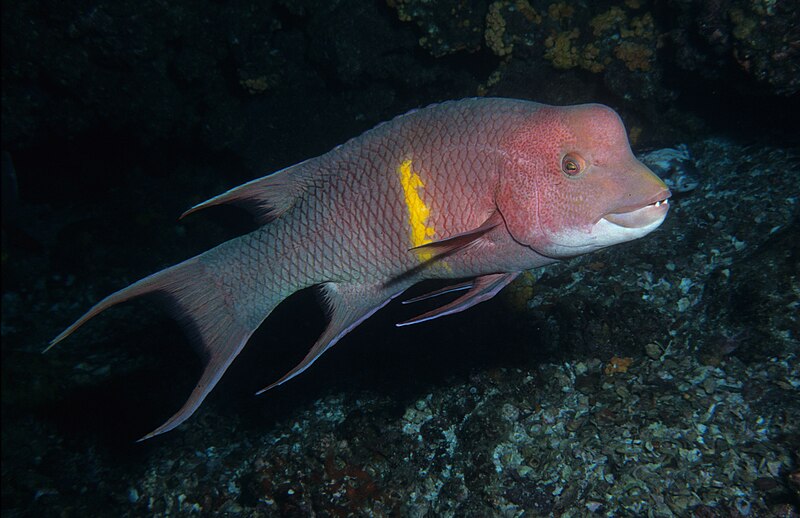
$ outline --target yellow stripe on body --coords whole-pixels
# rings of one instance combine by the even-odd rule
[[[424,187],[424,183],[418,174],[412,170],[412,160],[408,159],[399,164],[398,171],[404,194],[404,199],[408,211],[409,219],[411,247],[415,247],[432,242],[436,231],[434,227],[428,225],[428,218],[430,214],[430,210],[420,196],[421,191]],[[428,250],[417,250],[418,256],[423,261],[431,259],[434,255]]]

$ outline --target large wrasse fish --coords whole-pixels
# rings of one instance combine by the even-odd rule
[[[279,303],[298,290],[319,285],[328,311],[330,323],[302,361],[264,391],[300,374],[347,333],[414,284],[424,279],[471,279],[411,300],[415,301],[464,290],[454,301],[398,325],[407,325],[462,311],[497,294],[523,271],[641,237],[656,229],[666,217],[670,192],[664,183],[633,156],[622,121],[611,108],[595,104],[560,107],[513,99],[483,98],[447,102],[416,110],[382,124],[324,154],[235,188],[189,209],[184,215],[218,204],[237,204],[251,211],[261,227],[192,258],[151,275],[103,299],[52,341],[50,348],[100,312],[116,304],[142,295],[157,294],[185,330],[205,363],[201,378],[182,408],[143,440],[173,429],[193,414],[255,331]]]

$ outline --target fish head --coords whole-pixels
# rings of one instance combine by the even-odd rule
[[[656,229],[664,220],[669,209],[668,199],[671,193],[663,181],[633,156],[622,120],[612,109],[597,103],[567,107],[542,106],[528,117],[510,133],[503,147],[503,160],[496,199],[497,205],[509,231],[516,241],[528,246],[541,255],[554,258],[566,258],[642,237]]]

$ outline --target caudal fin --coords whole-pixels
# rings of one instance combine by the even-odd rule
[[[221,290],[214,278],[207,271],[198,256],[151,275],[103,299],[64,331],[51,341],[45,352],[72,333],[90,319],[111,306],[147,294],[159,295],[176,319],[183,325],[204,361],[205,366],[201,378],[188,399],[180,410],[159,427],[139,440],[144,440],[173,429],[190,417],[219,380],[225,371],[244,346],[257,327],[252,328],[244,324],[238,319],[230,301]]]

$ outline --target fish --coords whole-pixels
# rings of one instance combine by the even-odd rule
[[[205,364],[200,379],[181,409],[140,441],[175,429],[195,412],[258,327],[283,300],[300,289],[318,287],[328,314],[328,325],[302,360],[292,369],[258,393],[274,388],[297,376],[359,324],[418,282],[429,279],[461,281],[405,302],[412,303],[457,292],[455,299],[397,325],[405,326],[460,312],[493,297],[524,271],[642,237],[656,229],[666,218],[671,193],[663,181],[633,156],[623,122],[615,110],[600,104],[553,106],[526,100],[499,98],[470,98],[440,103],[412,111],[381,124],[321,155],[244,184],[187,209],[182,218],[208,207],[229,204],[249,210],[258,225],[255,230],[142,279],[102,299],[51,341],[48,350],[107,308],[143,295],[155,295],[183,328]]]

